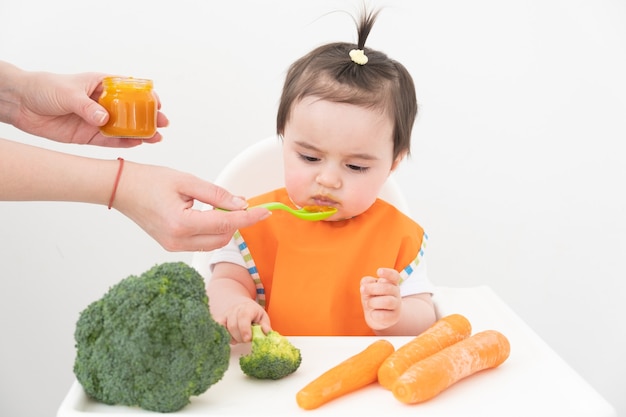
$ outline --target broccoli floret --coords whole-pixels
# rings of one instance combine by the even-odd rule
[[[228,367],[230,356],[230,336],[226,328],[215,321],[210,314],[204,280],[196,270],[181,261],[157,265],[139,276],[129,276],[110,288],[102,298],[92,303],[81,312],[75,328],[76,353],[74,373],[88,396],[103,403],[115,405],[137,406],[150,411],[165,412],[177,411],[188,404],[191,396],[200,395],[222,378]]]
[[[260,325],[252,324],[252,333],[251,350],[249,354],[243,355],[239,358],[240,368],[246,375],[260,379],[280,379],[296,371],[300,365],[302,360],[300,350],[290,343],[288,339],[276,331],[272,330],[265,335]]]

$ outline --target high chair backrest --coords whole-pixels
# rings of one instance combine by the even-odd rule
[[[227,164],[215,180],[214,183],[223,187],[235,195],[250,197],[284,186],[284,175],[282,155],[282,140],[276,136],[270,136],[246,148]],[[411,215],[405,198],[393,176],[390,176],[381,190],[379,197],[393,205],[406,214]],[[207,280],[210,275],[208,264],[211,252],[195,252],[192,259],[192,264]]]

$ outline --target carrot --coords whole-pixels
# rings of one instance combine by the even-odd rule
[[[457,342],[470,336],[471,332],[471,325],[465,317],[459,314],[451,314],[440,319],[429,328],[399,348],[386,359],[378,370],[378,381],[385,388],[390,390],[397,378],[413,364]]]
[[[378,369],[381,364],[395,349],[391,343],[383,338],[372,343],[362,351],[350,357],[322,374],[308,384],[296,394],[296,401],[301,408],[308,410],[314,409],[336,398],[357,390],[369,384],[376,382]]]
[[[431,399],[458,381],[477,372],[485,369],[497,367],[507,359],[510,353],[510,345],[508,339],[500,333],[494,330],[487,330],[475,334],[428,357],[414,364],[397,379],[392,388],[393,395],[400,401],[407,404],[419,403]]]

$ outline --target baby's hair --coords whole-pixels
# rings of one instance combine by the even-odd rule
[[[361,19],[359,23],[353,16],[353,19],[357,27],[357,49],[364,50],[366,41],[380,11],[381,10],[373,10],[368,12],[364,7],[361,14]]]
[[[394,122],[393,141],[393,159],[404,153],[409,154],[411,133],[418,109],[413,79],[403,65],[392,59],[382,52],[366,47],[365,43],[380,11],[368,10],[364,8],[359,20],[354,19],[357,29],[358,39],[357,44],[342,42],[329,43],[316,48],[296,61],[289,67],[284,84],[277,115],[277,134],[282,135],[294,104],[306,97],[314,96],[324,100],[351,104],[378,109],[388,114]],[[362,50],[367,59],[366,64],[359,64],[351,59],[350,52],[354,49]]]

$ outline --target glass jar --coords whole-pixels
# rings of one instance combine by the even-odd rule
[[[103,135],[113,137],[138,138],[150,138],[156,133],[157,115],[158,109],[157,98],[153,90],[153,81],[146,79],[115,77],[107,77],[103,79],[103,91],[98,101],[109,113],[109,118],[106,124],[99,129]]]

